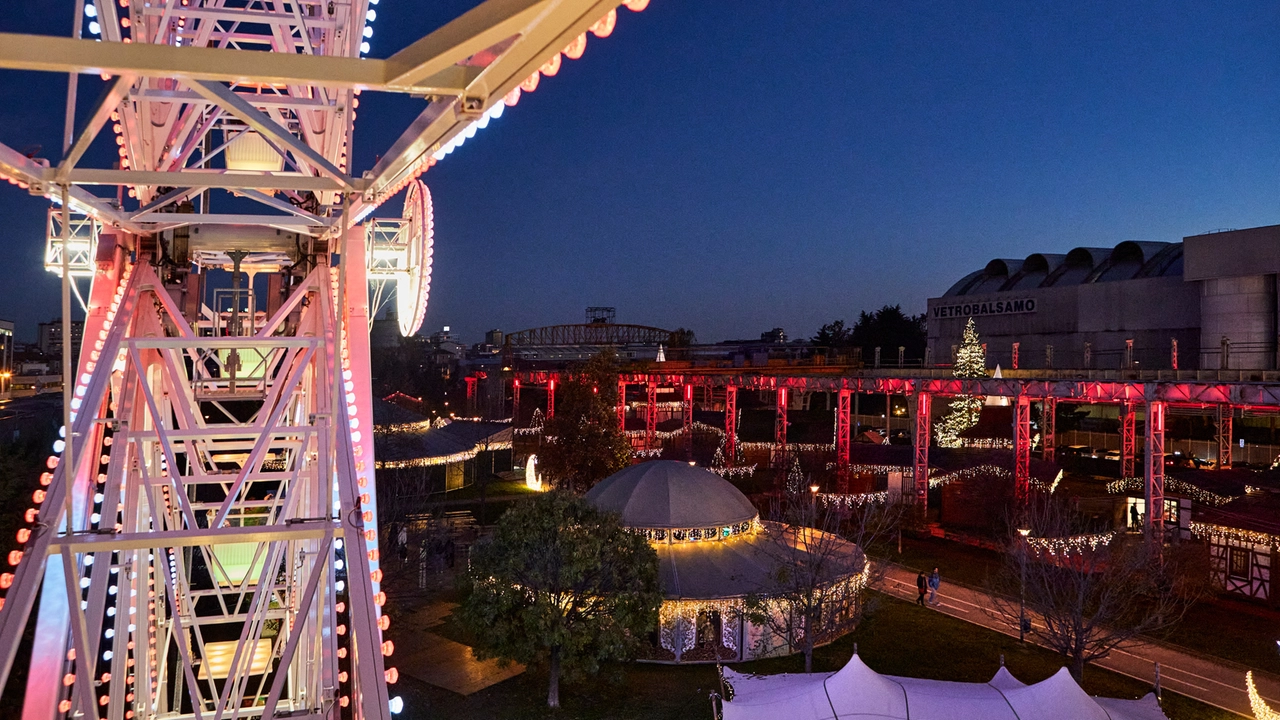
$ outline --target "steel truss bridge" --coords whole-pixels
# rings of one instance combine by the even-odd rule
[[[380,569],[369,369],[369,287],[394,288],[403,333],[417,332],[428,298],[433,236],[430,195],[418,177],[584,51],[589,38],[610,35],[622,6],[641,11],[643,0],[489,0],[384,60],[366,58],[379,0],[76,0],[76,29],[72,38],[0,33],[0,69],[65,73],[69,78],[64,150],[57,162],[30,158],[0,144],[0,178],[51,201],[45,266],[62,277],[64,323],[69,323],[74,294],[88,316],[77,366],[64,348],[65,424],[0,577],[0,687],[10,676],[25,629],[36,626],[21,714],[24,718],[386,718],[402,704],[387,691],[396,678]],[[360,93],[405,93],[425,100],[419,115],[370,170],[358,172],[350,157]],[[407,187],[401,218],[364,221],[376,208]],[[81,85],[103,89],[86,113],[77,96]],[[266,295],[254,293],[255,273],[267,274]],[[230,291],[206,283],[230,275]],[[102,167],[89,162],[104,153],[115,159]]]
[[[536,346],[579,345],[598,346],[640,344],[656,345],[662,343],[671,343],[675,335],[672,331],[646,326],[610,323],[592,323],[549,326],[519,331],[505,335],[504,344],[514,347]]]
[[[1016,495],[1025,499],[1030,487],[1031,403],[1041,403],[1042,457],[1052,461],[1055,451],[1055,416],[1057,403],[1106,403],[1120,406],[1122,478],[1135,476],[1137,409],[1142,408],[1145,418],[1144,481],[1148,529],[1163,528],[1165,418],[1169,407],[1211,409],[1215,412],[1220,464],[1230,467],[1233,438],[1232,422],[1236,409],[1280,413],[1280,381],[1246,381],[1249,371],[1237,372],[1233,381],[1174,379],[1096,379],[1057,377],[1041,372],[1025,378],[960,379],[926,371],[879,371],[848,375],[829,373],[810,375],[787,372],[732,372],[623,373],[619,377],[618,427],[624,427],[626,388],[639,385],[647,394],[646,447],[655,447],[657,392],[659,387],[680,388],[685,428],[693,425],[694,388],[714,389],[723,393],[725,409],[726,463],[732,465],[737,443],[737,394],[740,389],[775,392],[775,465],[786,468],[788,396],[794,392],[827,392],[837,396],[835,444],[838,492],[847,492],[851,436],[851,398],[854,393],[908,396],[913,404],[913,470],[917,502],[923,502],[927,493],[932,399],[959,395],[1007,397],[1014,409],[1013,438]],[[546,394],[546,416],[554,414],[555,389],[563,380],[564,372],[537,371],[515,373],[513,380],[513,417],[517,417],[521,388],[543,388]],[[1162,537],[1161,533],[1149,532],[1150,537]]]

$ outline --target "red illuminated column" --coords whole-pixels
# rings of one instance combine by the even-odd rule
[[[1042,441],[1042,459],[1051,462],[1055,461],[1056,443],[1056,412],[1057,398],[1047,397],[1042,402],[1041,415]]]
[[[1019,359],[1020,343],[1015,341],[1012,345],[1012,352],[1011,369],[1017,370],[1019,366]]]
[[[465,378],[467,398],[467,410],[468,416],[475,416],[475,398],[478,379],[474,376],[470,376]]]
[[[1217,409],[1216,426],[1218,446],[1218,454],[1219,468],[1230,468],[1232,464],[1233,422],[1233,410],[1230,404],[1218,404]]]
[[[787,448],[787,406],[788,390],[784,386],[776,389],[775,438],[775,467],[783,471],[787,468],[786,462]]]
[[[684,430],[684,441],[687,459],[692,461],[693,451],[693,400],[694,386],[686,382],[683,386],[682,411],[682,426]]]
[[[554,415],[556,379],[553,376],[548,382],[547,391],[547,402],[546,419],[550,420]]]
[[[1020,394],[1016,397],[1014,424],[1014,445],[1015,465],[1014,472],[1016,500],[1019,508],[1025,508],[1029,495],[1030,473],[1030,448],[1031,444],[1030,429],[1030,402],[1027,396]]]
[[[726,467],[733,467],[736,459],[736,427],[737,411],[736,407],[737,387],[727,385],[725,397],[725,422],[726,446],[724,462]]]
[[[512,407],[512,427],[518,427],[519,419],[520,393],[521,381],[517,378],[513,380]]]
[[[851,420],[851,391],[842,389],[838,394],[838,402],[836,422],[836,435],[835,442],[837,458],[837,493],[848,493],[851,430],[850,426]]]
[[[1148,540],[1163,545],[1164,513],[1164,459],[1166,402],[1148,400],[1146,404],[1144,495],[1147,512],[1147,522]]]
[[[921,392],[915,395],[916,402],[915,425],[913,435],[914,459],[914,477],[916,500],[922,510],[927,506],[929,448],[931,436],[931,394]]]
[[[619,379],[618,388],[618,393],[617,416],[619,430],[625,433],[626,388],[627,384]]]
[[[649,382],[647,388],[646,421],[646,449],[653,449],[656,444],[657,402],[657,385],[653,382]]]
[[[1121,407],[1121,478],[1135,477],[1136,433],[1136,415],[1132,402],[1124,402]]]

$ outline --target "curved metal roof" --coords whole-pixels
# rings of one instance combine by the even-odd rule
[[[721,476],[702,468],[676,461],[658,460],[633,465],[602,480],[585,495],[584,499],[598,509],[620,515],[624,527],[649,529],[676,529],[726,526],[752,520],[758,516],[758,512],[744,494]]]
[[[1077,247],[1065,254],[1033,253],[1023,260],[993,259],[982,269],[967,274],[946,291],[942,297],[973,295],[1003,291],[1025,290],[1139,278],[1180,276],[1182,272],[1182,243],[1138,241],[1124,241],[1112,248]]]

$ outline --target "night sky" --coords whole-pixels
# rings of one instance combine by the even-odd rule
[[[617,29],[609,39],[589,38],[587,50],[425,175],[436,202],[436,271],[424,332],[448,325],[470,342],[492,327],[510,330],[582,320],[586,305],[616,305],[619,322],[693,328],[701,342],[747,337],[779,325],[793,336],[811,336],[820,324],[892,302],[922,313],[925,300],[991,259],[1140,240],[1172,241],[1211,229],[1276,224],[1280,167],[1280,5],[1273,2],[807,2],[799,0],[655,0],[641,14],[620,9]],[[45,203],[5,184],[0,187],[0,238],[8,253],[0,268],[0,318],[17,320],[19,339],[34,339],[36,322],[57,316],[58,279],[40,269]],[[38,144],[55,163],[60,149],[65,76],[0,71],[0,141],[18,149]],[[476,4],[459,0],[381,0],[371,54],[384,57]],[[357,123],[357,172],[368,168],[422,106],[422,100],[364,94]],[[5,2],[0,31],[69,35],[72,0]],[[83,81],[82,109],[97,96],[99,80]],[[111,148],[102,144],[93,157],[110,158]]]

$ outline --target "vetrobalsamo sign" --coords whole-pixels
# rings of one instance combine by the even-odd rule
[[[945,305],[937,305],[932,308],[932,316],[936,319],[977,317],[1025,313],[1032,313],[1036,311],[1036,301],[1030,297],[1025,299],[1005,300]]]

